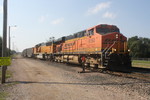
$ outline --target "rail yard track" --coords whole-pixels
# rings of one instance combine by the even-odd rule
[[[116,75],[117,76],[129,78],[138,79],[150,82],[150,69],[138,68],[133,67],[132,66],[131,71],[130,73],[119,72],[109,71],[105,71],[102,73],[106,73],[112,75]]]

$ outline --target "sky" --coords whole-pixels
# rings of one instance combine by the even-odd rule
[[[50,37],[55,37],[55,39],[75,33],[94,26],[100,24],[105,24],[116,25],[120,30],[122,34],[128,38],[135,36],[144,37],[150,38],[150,17],[149,19],[150,13],[150,0],[8,0],[8,26],[11,26],[10,32],[11,34],[11,49],[16,49],[14,50],[22,52],[21,51],[26,48],[33,47],[37,44],[39,43],[48,41]],[[0,0],[0,36],[2,36],[3,30],[3,0]],[[14,27],[15,24],[18,27]]]

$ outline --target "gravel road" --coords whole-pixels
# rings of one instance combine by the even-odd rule
[[[150,81],[144,81],[136,79],[126,78],[111,75],[102,73],[95,72],[79,73],[77,72],[81,70],[82,69],[76,66],[72,66],[58,63],[51,63],[47,61],[38,60],[25,58],[21,58],[19,59],[14,59],[11,66],[8,67],[8,70],[10,70],[13,72],[13,76],[11,79],[7,80],[9,85],[9,83],[13,83],[15,85],[10,86],[8,90],[6,91],[9,91],[9,96],[6,100],[150,100]]]

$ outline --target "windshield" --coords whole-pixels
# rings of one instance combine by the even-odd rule
[[[104,34],[115,32],[119,32],[120,33],[118,28],[116,27],[97,27],[96,30],[97,33]]]

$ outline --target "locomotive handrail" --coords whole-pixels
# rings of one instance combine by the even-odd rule
[[[108,46],[103,50],[102,54],[106,51],[109,46],[109,44],[107,44]]]
[[[115,40],[114,43],[109,47],[105,53],[105,57],[106,59],[106,54],[108,51],[108,49],[109,51],[116,42]]]

